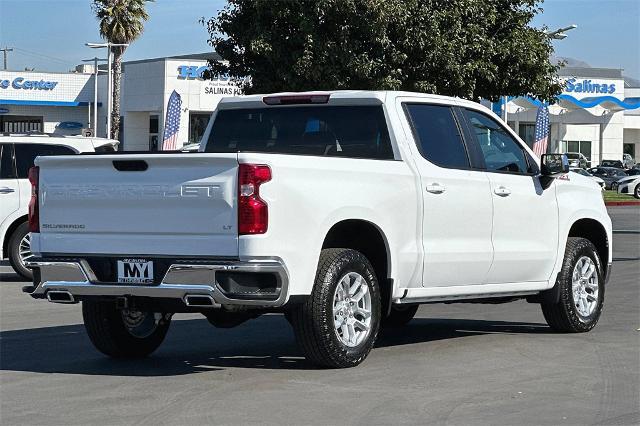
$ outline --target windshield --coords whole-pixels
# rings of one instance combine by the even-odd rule
[[[393,159],[393,153],[383,111],[381,106],[293,106],[289,107],[270,107],[250,109],[232,109],[218,111],[204,152],[241,152],[245,151],[271,153],[380,159]]]
[[[565,153],[568,159],[578,159],[580,158],[579,154],[573,153]]]

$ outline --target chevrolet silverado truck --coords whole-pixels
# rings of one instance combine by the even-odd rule
[[[540,304],[548,325],[557,332],[587,332],[596,325],[603,307],[605,287],[612,263],[612,229],[599,186],[587,177],[569,172],[567,157],[552,153],[537,159],[530,148],[488,109],[469,100],[405,92],[337,91],[244,96],[223,99],[212,116],[198,152],[91,154],[38,158],[29,176],[32,186],[29,221],[35,282],[23,289],[33,297],[57,303],[81,303],[86,331],[98,350],[111,357],[143,357],[154,351],[163,342],[174,313],[201,312],[215,327],[231,327],[266,313],[284,313],[308,361],[321,366],[335,368],[356,366],[369,355],[381,327],[400,327],[411,320],[421,303],[500,303],[521,299]]]

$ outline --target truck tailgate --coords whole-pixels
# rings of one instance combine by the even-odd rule
[[[36,165],[40,166],[40,223],[39,252],[45,254],[74,254],[194,256],[238,257],[237,208],[237,173],[238,163],[236,154],[173,154],[84,155],[37,158]]]

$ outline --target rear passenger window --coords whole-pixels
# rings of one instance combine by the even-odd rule
[[[34,161],[37,156],[51,156],[76,154],[73,150],[65,146],[31,143],[15,143],[15,159],[18,178],[23,179],[28,178],[28,170],[34,165]]]
[[[471,110],[465,110],[465,114],[483,154],[486,165],[487,171],[494,171],[516,173],[528,173],[529,169],[526,157],[522,146],[495,120],[481,113]]]
[[[13,161],[13,155],[12,148],[11,144],[0,144],[0,179],[15,179],[15,171]]]
[[[436,165],[449,168],[469,168],[469,159],[457,124],[452,111],[450,107],[424,104],[406,104],[405,108],[414,132],[414,136],[418,143],[418,147],[423,157]]]

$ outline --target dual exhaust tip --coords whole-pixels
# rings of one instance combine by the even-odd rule
[[[72,304],[78,302],[70,292],[61,290],[49,290],[46,295],[48,301],[54,303]]]
[[[196,294],[194,295],[184,295],[184,303],[189,307],[206,307],[211,308],[219,306],[212,297],[208,295]],[[65,290],[49,290],[46,295],[47,300],[52,303],[73,304],[78,302],[70,292]]]

